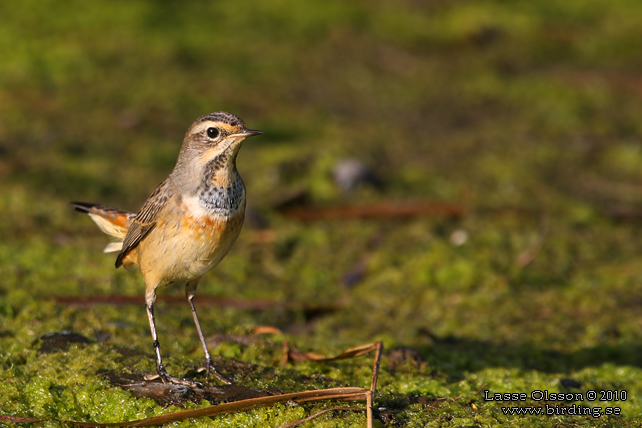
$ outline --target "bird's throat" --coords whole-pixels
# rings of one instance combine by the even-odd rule
[[[197,190],[197,195],[200,205],[207,211],[214,214],[225,215],[230,215],[236,213],[243,205],[245,198],[245,189],[243,181],[240,175],[234,170],[234,177],[224,177],[228,179],[217,179],[216,175],[204,179]]]

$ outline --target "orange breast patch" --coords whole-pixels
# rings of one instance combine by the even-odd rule
[[[235,213],[229,216],[225,216],[206,214],[203,213],[193,214],[184,209],[181,219],[181,226],[185,231],[189,231],[193,235],[200,236],[204,238],[224,240],[226,236],[234,236],[238,234],[243,223],[244,216],[242,210],[239,210]]]

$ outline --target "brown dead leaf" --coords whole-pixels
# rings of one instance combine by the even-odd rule
[[[282,335],[283,333],[281,330],[275,327],[269,326],[257,326],[253,328],[252,332],[255,334],[278,334]]]
[[[439,216],[451,218],[459,218],[464,216],[468,213],[468,209],[462,205],[454,204],[441,201],[421,201],[417,202],[401,201],[386,201],[382,203],[375,203],[368,205],[345,205],[330,207],[289,207],[281,209],[282,215],[304,221],[311,221],[323,219],[334,219],[357,218],[361,219],[370,218],[408,218],[420,216]]]

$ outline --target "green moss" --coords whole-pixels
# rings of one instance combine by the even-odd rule
[[[262,244],[249,224],[231,253],[200,285],[196,303],[206,334],[249,335],[256,325],[273,325],[285,331],[285,336],[266,336],[258,342],[229,341],[212,350],[215,355],[261,366],[235,378],[236,383],[260,389],[274,388],[287,392],[341,385],[369,386],[372,358],[280,367],[284,339],[302,350],[330,355],[360,344],[382,339],[388,350],[400,345],[416,349],[424,362],[407,360],[394,366],[384,357],[376,405],[386,426],[637,426],[642,421],[640,350],[641,237],[638,224],[613,220],[613,213],[639,211],[641,104],[639,94],[641,3],[631,0],[512,1],[364,3],[243,0],[210,4],[142,1],[134,3],[26,1],[0,5],[0,252],[0,414],[101,422],[132,420],[176,411],[111,386],[100,374],[104,370],[126,373],[154,372],[140,274],[113,269],[113,257],[101,252],[107,241],[86,217],[73,213],[68,201],[85,199],[135,211],[173,166],[183,133],[193,119],[209,111],[230,110],[266,134],[246,144],[237,160],[251,203],[267,220],[275,241]],[[307,190],[312,204],[377,203],[433,198],[465,205],[471,210],[459,220],[428,216],[407,220],[332,220],[298,224],[271,209],[285,194]],[[622,408],[622,417],[506,416],[500,403],[484,401],[476,392],[483,386],[497,392],[627,390],[628,400],[598,403]],[[157,319],[162,350],[169,372],[183,375],[203,360],[188,306],[157,304]],[[276,426],[343,403],[321,403],[298,406],[288,404],[173,424],[177,426]],[[338,160],[349,156],[365,160],[385,185],[344,194],[332,183],[331,173]],[[276,306],[262,311],[199,305],[198,295],[329,306],[336,309],[316,315],[303,309]],[[142,304],[77,307],[53,302],[50,296],[78,296],[138,295]],[[55,353],[38,353],[42,334],[71,330],[92,340]],[[363,426],[364,413],[333,411],[303,426]],[[342,277],[359,266],[364,272],[351,287],[342,286]],[[179,286],[159,289],[159,295],[184,296]],[[461,246],[451,242],[454,231],[468,235]],[[579,388],[564,388],[562,379],[579,382]]]

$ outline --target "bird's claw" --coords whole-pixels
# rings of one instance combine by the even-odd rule
[[[205,364],[199,371],[206,370],[206,383],[210,384],[209,383],[210,375],[214,376],[216,378],[220,381],[226,384],[232,384],[232,381],[217,371],[217,370],[211,359],[206,359]]]
[[[152,380],[159,379],[164,383],[168,383],[176,385],[180,385],[185,386],[191,388],[203,388],[203,383],[183,378],[176,377],[172,376],[165,372],[165,373],[150,374],[145,376],[145,380]]]

